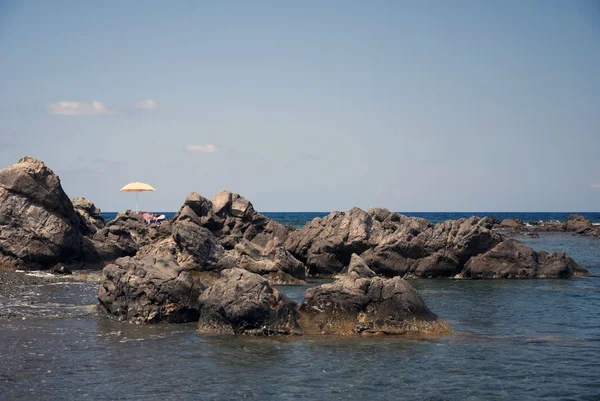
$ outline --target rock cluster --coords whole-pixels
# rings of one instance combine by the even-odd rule
[[[307,291],[305,299],[299,308],[300,314],[299,323],[305,333],[345,335],[354,334],[445,334],[450,332],[450,328],[433,313],[429,310],[419,295],[409,283],[400,277],[388,278],[378,277],[361,258],[353,254],[346,273],[334,282],[311,288]]]
[[[306,264],[311,275],[330,275],[338,272],[349,263],[351,254],[360,255],[378,275],[390,277],[452,277],[458,274],[471,257],[486,252],[502,241],[501,236],[488,228],[489,224],[487,220],[475,217],[445,222],[435,225],[424,219],[404,216],[385,209],[370,209],[368,212],[355,208],[347,212],[334,212],[324,218],[318,218],[306,224],[303,229],[290,233],[286,242],[286,248],[295,256]]]
[[[444,334],[450,329],[428,309],[418,294],[403,278],[567,278],[588,273],[563,253],[536,252],[514,240],[505,240],[492,229],[502,227],[517,230],[523,222],[473,217],[433,225],[425,219],[408,217],[380,208],[365,211],[355,208],[347,212],[334,212],[323,218],[314,219],[299,230],[284,226],[258,213],[246,198],[228,191],[222,191],[209,200],[196,193],[189,194],[173,220],[148,225],[139,214],[127,211],[106,224],[99,210],[91,201],[83,198],[69,199],[62,189],[59,178],[41,161],[26,156],[16,164],[0,171],[0,267],[52,270],[67,275],[74,266],[104,266],[98,297],[102,309],[121,320],[142,323],[199,321],[198,332],[256,335],[297,334]],[[273,284],[305,284],[307,273],[314,276],[338,275],[339,280],[311,288],[299,307],[277,291]],[[598,230],[582,216],[571,216],[563,226],[564,231],[591,235]]]
[[[515,232],[535,233],[544,232],[567,232],[580,235],[589,236],[600,236],[600,227],[594,225],[586,218],[580,215],[574,214],[569,216],[565,222],[552,221],[546,222],[531,222],[525,223],[519,219],[514,220],[508,219],[496,222],[493,227],[498,230],[503,230]]]

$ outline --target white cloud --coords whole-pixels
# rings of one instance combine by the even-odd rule
[[[75,101],[62,101],[50,104],[48,110],[51,114],[68,116],[91,115],[110,114],[114,112],[110,110],[101,102],[95,100],[90,103],[79,102]]]
[[[600,189],[600,183],[594,183],[596,184],[591,184],[590,187],[592,189]]]
[[[145,100],[137,102],[136,104],[137,108],[150,110],[159,108],[158,107],[158,102],[155,100],[150,98]]]
[[[205,145],[187,145],[186,147],[186,151],[195,152],[210,153],[214,153],[218,151],[218,150],[215,145],[209,144]]]

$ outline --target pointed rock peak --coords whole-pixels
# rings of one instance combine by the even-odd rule
[[[223,211],[227,211],[231,205],[232,201],[232,193],[226,190],[222,190],[213,197],[211,201],[212,203],[212,208],[214,212],[218,214]]]
[[[359,256],[355,254],[352,254],[349,266],[348,267],[348,276],[355,276],[359,278],[369,278],[377,276],[368,266],[364,260]]]

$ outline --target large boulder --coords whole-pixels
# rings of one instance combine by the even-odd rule
[[[81,262],[83,251],[83,237],[79,218],[70,200],[63,190],[59,177],[41,161],[31,157],[24,157],[18,163],[0,171],[0,264],[7,267],[31,269],[48,269],[59,263],[73,264]]]
[[[157,259],[150,256],[136,258],[124,257],[105,267],[103,271],[103,280],[99,288],[98,297],[101,307],[109,314],[121,320],[137,323],[148,323],[167,322],[176,323],[198,321],[198,297],[205,287],[197,275],[180,266],[172,259]]]
[[[513,278],[569,278],[575,275],[582,276],[589,274],[587,270],[583,269],[571,258],[566,256],[564,252],[553,253],[537,252],[513,239],[509,239],[501,243],[491,250],[481,255],[475,256],[469,260],[461,274],[461,278],[482,279]]]
[[[91,236],[104,227],[106,223],[104,218],[101,213],[101,210],[91,201],[83,197],[81,197],[72,199],[73,206],[79,218],[81,226],[81,231],[84,235]]]
[[[198,298],[199,310],[199,317],[198,332],[204,334],[231,334],[265,336],[278,335],[301,334],[296,320],[297,316],[296,305],[278,292],[275,288],[271,287],[265,279],[258,275],[242,269],[235,268],[222,271],[222,279],[206,289]]]
[[[439,335],[449,333],[451,329],[433,313],[429,310],[419,295],[409,283],[400,277],[386,278],[376,277],[363,260],[356,255],[351,255],[351,260],[346,274],[334,282],[310,288],[307,292],[304,301],[299,307],[300,317],[298,321],[303,331],[308,334],[327,334],[340,335],[363,334],[418,334]]]
[[[575,214],[569,216],[565,223],[565,231],[572,232],[579,234],[586,234],[593,231],[595,227],[592,224],[588,219],[580,215]]]

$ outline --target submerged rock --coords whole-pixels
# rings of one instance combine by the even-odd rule
[[[119,259],[113,264],[106,266],[103,271],[103,279],[98,292],[98,299],[102,308],[111,315],[115,316],[119,319],[135,323],[151,323],[164,322],[177,323],[198,321],[198,308],[197,299],[204,287],[201,279],[177,264],[174,260],[153,258],[149,256],[139,258],[124,257]]]
[[[199,317],[198,332],[204,334],[231,334],[264,336],[279,335],[301,334],[296,320],[297,316],[296,305],[278,292],[275,288],[271,287],[265,279],[258,275],[239,268],[223,270],[222,279],[205,290],[198,299],[199,307]]]
[[[298,321],[303,331],[308,334],[330,334],[339,335],[362,334],[419,334],[438,335],[450,333],[450,328],[433,313],[429,310],[419,295],[409,283],[400,277],[386,279],[377,276],[358,255],[352,255],[347,274],[332,283],[318,286],[309,289],[303,302],[299,307],[300,317]]]
[[[60,262],[68,264],[80,263],[83,253],[83,237],[79,218],[71,201],[63,190],[59,177],[41,161],[31,157],[24,157],[18,163],[0,171],[0,266],[29,269],[48,269]]]
[[[460,276],[464,278],[479,279],[518,278],[569,278],[575,275],[588,275],[588,271],[582,268],[571,258],[566,256],[564,252],[553,253],[537,252],[513,239],[509,239],[501,243],[487,253],[473,257],[469,260]]]

